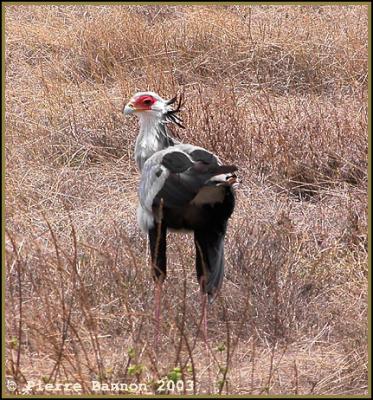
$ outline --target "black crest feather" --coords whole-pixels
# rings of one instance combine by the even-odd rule
[[[175,103],[178,101],[177,107],[168,111],[164,114],[164,118],[165,122],[170,122],[174,123],[181,128],[185,128],[186,127],[182,125],[183,121],[182,118],[176,113],[179,113],[184,104],[183,101],[183,97],[181,94],[178,99],[178,96],[176,96],[166,102],[167,106]]]

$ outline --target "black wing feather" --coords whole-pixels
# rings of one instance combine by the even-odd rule
[[[190,153],[191,158],[195,161],[201,161],[207,164],[216,164],[217,166],[217,160],[215,156],[211,153],[203,149],[196,149]]]
[[[204,161],[192,162],[186,154],[180,151],[172,151],[164,155],[162,159],[161,164],[168,169],[170,173],[164,182],[161,188],[154,199],[153,205],[158,205],[162,198],[164,206],[169,207],[183,207],[195,197],[200,189],[204,186],[209,179],[216,175],[233,172],[237,170],[237,166],[225,165],[218,165],[216,159],[209,153],[205,152],[201,153],[204,157]],[[212,163],[207,163],[210,154]],[[207,157],[205,153],[209,155]]]
[[[178,173],[186,171],[189,168],[193,166],[193,163],[188,156],[184,153],[180,151],[174,151],[167,153],[163,156],[161,164],[166,167],[170,172],[174,173]]]

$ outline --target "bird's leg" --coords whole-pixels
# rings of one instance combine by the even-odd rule
[[[200,325],[203,338],[205,345],[206,350],[209,355],[209,363],[211,359],[212,352],[208,342],[208,330],[207,311],[208,295],[205,291],[205,277],[206,276],[202,275],[199,281],[200,285],[201,310],[202,315],[201,316],[201,321]],[[212,377],[211,379],[211,367],[208,370],[208,384],[211,388]]]
[[[149,230],[149,239],[152,263],[152,272],[155,284],[154,297],[155,329],[155,349],[158,349],[161,327],[161,310],[162,288],[162,284],[166,276],[166,244],[167,228],[162,222],[162,211],[163,203],[161,200],[158,222],[155,222],[155,226]]]
[[[221,275],[222,265],[216,261],[215,254],[216,233],[213,231],[195,231],[196,263],[197,276],[200,286],[201,308],[202,313],[199,328],[201,330],[206,350],[210,362],[214,355],[208,340],[208,317],[207,312],[209,296],[213,295],[207,293],[207,281],[208,279],[217,277],[218,285]],[[209,389],[212,385],[212,373],[211,368],[208,368],[208,381]],[[212,264],[215,269],[210,268]]]
[[[201,318],[198,329],[201,330],[205,342],[207,345],[207,303],[206,282],[206,277],[208,273],[204,258],[202,249],[199,243],[196,239],[196,232],[195,234],[196,258],[196,263],[197,275],[200,287],[201,311]]]
[[[161,328],[161,312],[162,290],[162,281],[160,280],[156,280],[155,283],[154,293],[155,315],[155,325],[156,323],[155,332],[155,337],[154,339],[155,349],[158,349],[159,345],[159,341]]]
[[[204,291],[205,282],[205,278],[203,275],[200,279],[200,287],[201,307],[201,324],[200,324],[203,337],[204,340],[207,344],[207,299],[208,295]]]

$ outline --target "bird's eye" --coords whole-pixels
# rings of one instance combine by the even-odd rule
[[[143,104],[147,105],[151,105],[152,104],[152,100],[148,99],[147,99],[143,101]]]

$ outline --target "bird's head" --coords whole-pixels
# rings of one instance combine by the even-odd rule
[[[139,92],[135,94],[125,106],[123,111],[125,115],[128,115],[136,113],[141,113],[146,112],[148,115],[149,113],[156,114],[161,114],[166,111],[167,101],[161,98],[160,96],[153,92]]]
[[[139,92],[135,94],[125,106],[123,110],[124,115],[137,115],[140,119],[151,118],[161,120],[164,122],[173,122],[182,127],[181,123],[182,121],[180,117],[175,114],[180,111],[181,103],[181,96],[176,110],[170,106],[177,101],[177,96],[169,100],[165,100],[157,94],[149,91],[150,92]]]

